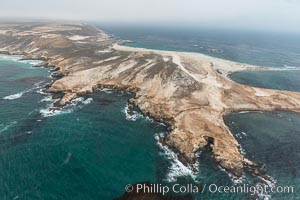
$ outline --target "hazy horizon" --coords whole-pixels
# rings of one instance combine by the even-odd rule
[[[258,30],[269,31],[292,32],[300,33],[300,1],[294,0],[229,0],[225,1],[211,0],[188,0],[184,1],[178,0],[166,0],[162,1],[154,0],[126,0],[122,1],[112,0],[87,0],[83,2],[78,0],[57,0],[47,1],[29,0],[22,2],[15,0],[4,0],[1,2],[0,15],[0,20],[52,20],[91,21],[100,23],[155,24],[166,24],[182,26],[195,26],[216,27],[232,29]]]

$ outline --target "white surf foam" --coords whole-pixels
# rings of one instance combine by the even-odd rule
[[[283,68],[290,69],[298,69],[300,67],[286,65],[282,65],[285,67]]]
[[[260,190],[259,189],[263,188],[266,186],[271,187],[275,187],[277,182],[274,178],[268,175],[264,175],[266,176],[258,176],[257,178],[261,180],[262,181],[257,183],[253,186],[255,187],[259,190],[256,190],[261,192],[256,194],[259,198],[258,199],[268,200],[271,199],[271,195]],[[219,169],[227,174],[231,180],[235,185],[239,185],[245,182],[246,176],[244,173],[241,177],[237,177],[231,173],[230,173],[220,166],[219,165]]]
[[[238,177],[231,173],[227,171],[219,165],[218,167],[219,169],[220,170],[227,174],[231,181],[236,185],[243,183],[246,177],[244,174],[240,177]]]
[[[48,102],[52,102],[53,100],[51,95],[48,95],[40,101],[41,103]],[[39,91],[38,93],[40,93]]]
[[[43,88],[44,86],[45,85],[41,85],[46,81],[42,81],[35,83],[33,88],[24,90],[24,91],[14,94],[3,97],[2,99],[7,100],[12,100],[20,98],[25,94],[29,92],[33,91],[37,89]],[[40,92],[38,91],[37,91],[38,93]]]
[[[114,93],[113,92],[113,90],[108,88],[102,88],[104,89],[99,89],[99,91],[104,92],[108,94]]]
[[[37,65],[43,62],[44,61],[38,60],[29,60],[31,59],[26,60],[22,60],[22,56],[20,55],[10,55],[0,54],[0,59],[5,60],[13,61],[22,63],[29,64],[33,66]]]
[[[17,61],[19,62],[32,65],[33,66],[37,65],[43,62],[44,61],[38,60],[21,60]]]
[[[246,150],[240,145],[239,144],[239,149],[241,154],[244,155],[246,155]]]
[[[241,133],[245,136],[247,136],[247,134],[246,133],[242,131]]]
[[[238,113],[242,114],[249,113],[252,111],[241,111]]]
[[[70,104],[66,105],[65,108],[72,108],[77,106],[81,107],[80,106],[89,104],[91,103],[93,99],[91,98],[84,99],[83,97],[79,97],[75,99],[70,102]]]
[[[14,94],[6,96],[7,97],[3,97],[4,100],[12,100],[17,99],[22,97],[25,92],[21,92]]]
[[[154,123],[155,122],[154,119],[153,119],[148,116],[145,117],[146,121],[147,121],[151,123]],[[166,125],[162,123],[158,123],[161,125],[166,126]]]
[[[69,110],[64,110],[64,111],[60,109],[55,110],[51,110],[51,107],[46,107],[48,108],[42,109],[41,108],[40,112],[43,117],[49,117],[58,115],[62,114],[66,114],[72,112]]]
[[[16,61],[16,62],[22,58],[22,56],[16,55],[10,55],[0,54],[0,59],[5,60]]]
[[[182,162],[179,161],[178,156],[178,155],[160,142],[160,138],[163,138],[165,133],[155,134],[155,138],[157,142],[157,143],[161,150],[163,150],[164,153],[162,154],[166,159],[170,161],[171,165],[168,170],[168,172],[166,175],[166,181],[171,182],[176,182],[179,177],[184,177],[189,176],[193,178],[194,180],[196,177],[196,173],[192,171],[189,167],[185,166]]]
[[[144,116],[140,113],[136,111],[134,111],[129,108],[129,104],[128,103],[122,111],[125,115],[126,116],[126,120],[131,121],[135,121],[140,118]]]
[[[259,189],[261,188],[265,188],[263,187],[268,186],[269,188],[273,187],[277,187],[276,186],[277,181],[272,177],[267,175],[265,177],[259,176],[258,178],[263,182],[261,182],[258,183],[254,186]],[[265,191],[257,190],[260,191],[257,195],[259,198],[260,199],[267,200],[271,199],[271,194],[270,194]]]
[[[254,110],[252,111],[241,111],[237,113],[241,114],[254,113],[262,113],[265,111],[260,111],[256,110],[258,111]]]
[[[38,93],[43,95],[47,95],[49,93],[44,92],[43,89],[44,88],[40,88],[40,89],[36,91]]]
[[[91,103],[93,99],[91,98],[84,99],[83,97],[79,97],[73,100],[68,104],[65,106],[61,108],[57,108],[53,109],[54,103],[58,101],[60,99],[52,99],[52,97],[47,97],[44,99],[50,101],[50,102],[46,107],[46,108],[40,110],[41,115],[44,117],[49,117],[58,115],[71,113],[77,109],[79,109],[83,107],[83,106]]]
[[[242,139],[242,137],[240,133],[236,133],[235,136],[240,139]]]

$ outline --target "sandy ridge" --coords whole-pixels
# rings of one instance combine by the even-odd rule
[[[210,148],[215,161],[223,168],[238,177],[242,175],[244,167],[256,167],[255,163],[244,158],[239,149],[239,145],[223,121],[223,116],[231,112],[250,110],[286,110],[300,113],[300,93],[250,87],[233,82],[227,77],[230,73],[243,70],[270,70],[270,68],[259,68],[255,66],[228,61],[196,53],[162,51],[120,46],[121,42],[94,27],[84,24],[57,24],[28,23],[24,24],[0,24],[0,49],[1,53],[22,54],[25,58],[46,60],[42,66],[56,66],[55,76],[60,78],[51,85],[48,92],[56,92],[65,93],[60,102],[61,107],[79,95],[91,92],[96,88],[109,87],[135,92],[135,97],[129,101],[140,108],[141,112],[167,124],[173,129],[166,138],[162,139],[165,144],[172,148],[181,155],[181,161],[185,164],[190,166],[196,160],[195,153],[205,148]]]

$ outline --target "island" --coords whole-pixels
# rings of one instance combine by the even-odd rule
[[[147,49],[127,47],[121,45],[127,41],[118,40],[94,26],[83,23],[0,23],[0,54],[22,55],[24,59],[31,59],[44,60],[39,66],[54,67],[56,80],[48,87],[48,92],[63,94],[57,106],[64,106],[78,96],[90,93],[100,88],[111,88],[117,90],[126,90],[134,93],[134,98],[128,100],[130,104],[137,107],[144,114],[169,126],[170,132],[160,141],[176,152],[179,156],[181,162],[192,169],[197,170],[193,165],[197,159],[195,155],[198,151],[209,147],[212,156],[218,166],[237,177],[242,177],[245,168],[258,167],[257,163],[249,160],[241,153],[240,146],[224,122],[223,117],[231,112],[250,111],[264,111],[283,110],[295,112],[300,112],[300,93],[294,92],[253,87],[237,83],[228,78],[229,73],[245,70],[270,70],[268,68],[233,62],[196,53],[151,50]]]

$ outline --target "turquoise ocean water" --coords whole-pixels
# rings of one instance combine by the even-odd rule
[[[300,35],[295,34],[259,32],[193,28],[191,29],[183,29],[179,27],[165,27],[125,26],[106,26],[105,29],[117,37],[134,42],[125,44],[129,46],[149,48],[165,50],[197,52],[212,56],[239,62],[263,66],[268,66],[292,70],[290,71],[248,72],[239,72],[235,73],[230,76],[234,81],[258,87],[270,88],[294,91],[300,91],[300,58]],[[268,176],[273,178],[271,182],[279,186],[294,186],[294,190],[293,194],[272,194],[264,195],[260,198],[283,199],[300,199],[300,175],[298,169],[300,166],[300,147],[299,143],[300,135],[299,131],[300,123],[300,115],[286,112],[243,112],[241,113],[234,113],[225,117],[224,119],[241,145],[243,151],[249,159],[266,164],[267,172]],[[204,199],[253,199],[252,195],[215,195],[207,194],[197,198]],[[227,184],[224,177],[219,174],[215,177],[216,172],[211,171],[209,167],[207,172],[202,180],[207,183],[213,182],[219,182]],[[254,177],[248,173],[242,182],[252,185],[256,185],[261,182],[260,178]],[[206,162],[206,157],[200,158],[200,163]],[[203,175],[204,170],[200,170],[200,176]],[[210,50],[216,49],[217,53]]]
[[[135,119],[129,118],[126,114],[127,101],[133,94],[109,91],[101,91],[78,98],[60,112],[50,113],[46,110],[54,100],[42,90],[51,80],[49,69],[32,67],[34,62],[19,62],[14,58],[1,56],[0,65],[0,199],[94,199],[109,200],[121,195],[126,184],[147,181],[169,184],[180,183],[234,185],[227,173],[213,167],[215,164],[206,150],[199,155],[199,173],[191,177],[191,172],[180,165],[173,153],[161,149],[155,138],[155,134],[166,132],[166,127],[142,116],[137,111]],[[223,34],[212,30],[176,31],[154,27],[146,29],[134,27],[125,28],[105,27],[106,31],[124,39],[136,41],[127,45],[150,48],[199,52],[236,61],[275,67],[300,66],[299,55],[299,43],[296,36],[288,37],[283,35],[268,37],[257,34],[230,32]],[[292,113],[278,112],[263,113],[259,112],[233,114],[225,117],[225,121],[229,126],[240,143],[248,158],[266,164],[268,175],[274,179],[277,185],[294,185],[296,191],[292,194],[271,194],[272,199],[300,199],[299,189],[300,145],[298,145],[300,138],[299,128],[300,124],[300,116]],[[233,74],[232,78],[239,82],[256,86],[299,91],[299,72],[246,72]],[[207,192],[195,196],[195,199],[254,199],[250,194],[213,194]],[[248,174],[243,179],[244,184],[257,185],[261,179]],[[207,49],[218,49],[221,53],[213,54]]]
[[[123,111],[127,104],[127,100],[133,95],[118,93],[109,91],[97,93],[74,100],[72,105],[57,113],[53,114],[47,112],[47,108],[51,102],[50,97],[41,90],[45,84],[49,82],[49,69],[33,68],[31,64],[18,62],[1,58],[0,63],[1,76],[0,112],[0,200],[17,199],[112,199],[122,194],[124,186],[129,183],[145,181],[157,181],[163,178],[170,163],[159,154],[159,149],[154,138],[154,134],[165,131],[165,127],[148,119],[140,117],[135,122],[126,120],[126,115]]]

